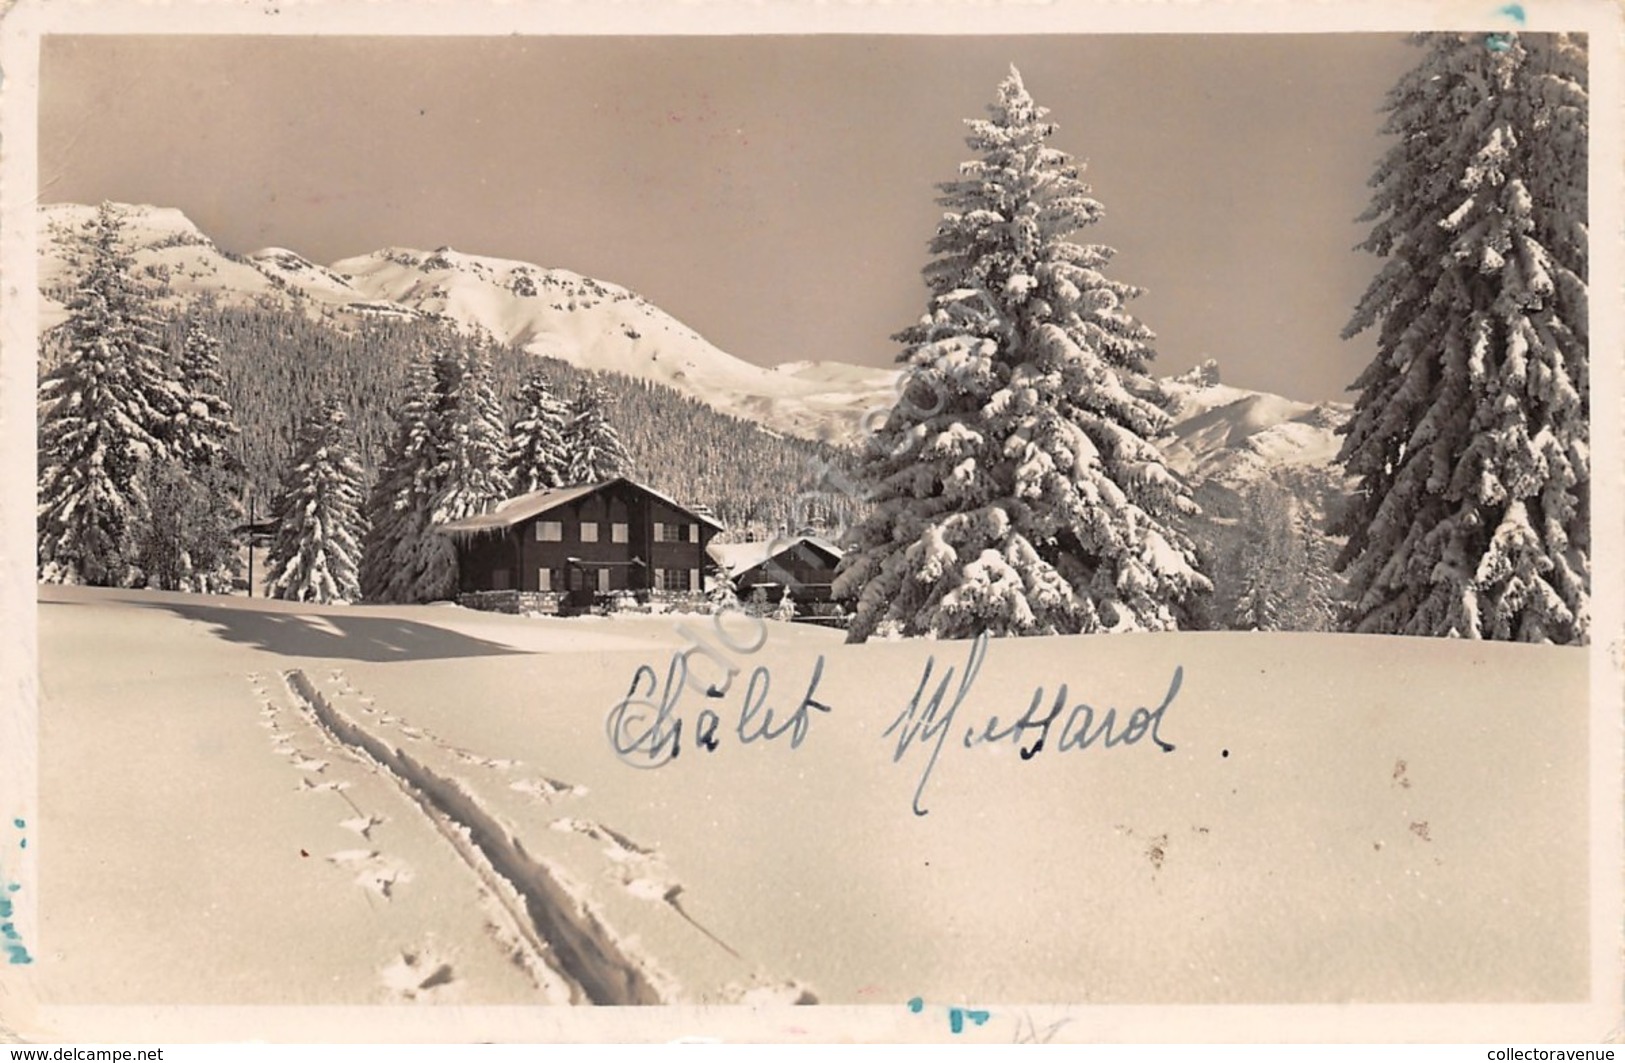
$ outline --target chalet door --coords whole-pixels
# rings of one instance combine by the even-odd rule
[[[571,565],[569,569],[569,587],[567,602],[571,607],[589,608],[593,602],[596,577],[578,565]]]
[[[491,571],[491,589],[495,591],[503,591],[511,589],[511,581],[510,570],[506,568],[496,568]]]

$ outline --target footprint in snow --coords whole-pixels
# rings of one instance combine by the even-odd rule
[[[408,865],[384,856],[374,850],[355,849],[340,851],[329,855],[326,859],[341,869],[356,871],[355,884],[374,893],[385,901],[391,900],[395,887],[412,880],[413,875]]]
[[[363,815],[339,821],[339,826],[356,833],[364,839],[370,840],[370,833],[371,829],[384,823],[385,818],[371,815]]]
[[[314,784],[307,779],[301,778],[296,790],[303,792],[310,792],[327,791],[340,792],[351,788],[348,782],[335,780]]]
[[[485,757],[468,750],[457,747],[447,747],[449,752],[463,762],[497,770],[510,770],[521,765],[520,761],[513,759]]]
[[[557,780],[542,777],[537,779],[519,780],[509,784],[510,789],[546,803],[553,797],[563,794],[576,797],[583,797],[589,792],[586,787],[573,785]]]
[[[393,1002],[433,1002],[455,988],[457,983],[452,967],[429,952],[403,952],[399,958],[380,972],[380,979],[388,997]]]
[[[552,822],[549,829],[560,832],[581,834],[606,844],[603,854],[617,864],[649,864],[658,861],[658,854],[653,850],[639,845],[621,833],[596,822],[563,817]]]
[[[297,770],[310,772],[314,774],[322,774],[328,766],[328,761],[310,758],[297,751],[291,751],[290,755],[293,767]]]

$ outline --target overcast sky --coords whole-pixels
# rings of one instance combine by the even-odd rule
[[[1345,343],[1338,335],[1378,262],[1351,249],[1364,235],[1365,183],[1383,147],[1378,110],[1386,91],[1416,56],[1396,35],[1307,36],[270,38],[266,37],[49,37],[43,47],[39,155],[42,202],[117,200],[177,207],[229,251],[282,245],[323,263],[392,245],[466,250],[573,270],[633,288],[734,355],[763,364],[809,358],[889,365],[898,351],[888,336],[924,312],[926,246],[940,212],[934,190],[967,156],[962,118],[980,117],[1012,62],[1060,129],[1051,143],[1079,158],[1107,217],[1076,239],[1116,247],[1115,277],[1148,290],[1131,308],[1158,334],[1159,372],[1179,372],[1206,356],[1219,358],[1226,381],[1306,399],[1340,398],[1374,349],[1368,337]]]

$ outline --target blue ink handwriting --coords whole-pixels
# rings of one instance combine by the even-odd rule
[[[922,801],[925,788],[935,769],[956,716],[976,680],[987,652],[987,638],[984,634],[973,640],[954,695],[947,697],[956,670],[951,666],[944,670],[933,692],[926,693],[936,666],[935,656],[928,657],[914,694],[883,734],[897,737],[892,762],[900,762],[915,745],[931,745],[912,802],[916,816],[929,814]],[[1176,748],[1159,735],[1164,715],[1179,694],[1183,677],[1183,667],[1176,665],[1166,694],[1156,709],[1137,707],[1119,732],[1116,728],[1118,709],[1107,708],[1096,727],[1097,708],[1082,702],[1070,706],[1054,747],[1057,753],[1087,749],[1098,741],[1104,749],[1136,744],[1148,734],[1161,751],[1170,752]],[[1009,741],[1017,747],[1021,761],[1029,761],[1046,748],[1053,727],[1067,709],[1069,687],[1064,682],[1058,686],[1046,712],[1046,687],[1036,687],[1025,713],[1006,727],[995,714],[967,729],[962,737],[963,748]],[[1036,732],[1029,745],[1023,746],[1028,731]]]
[[[635,673],[626,696],[611,708],[605,726],[613,750],[621,761],[638,768],[658,768],[681,754],[685,721],[679,709],[685,692],[691,688],[687,650],[673,654],[663,684],[652,665],[641,665]],[[804,694],[789,716],[780,719],[768,701],[772,686],[772,673],[765,665],[753,668],[737,706],[737,721],[732,730],[742,746],[760,740],[773,741],[788,735],[791,748],[799,748],[809,732],[813,712],[829,714],[833,708],[815,697],[823,673],[824,656],[818,656]],[[708,703],[694,716],[690,743],[713,753],[721,746],[722,715]],[[730,675],[722,688],[712,684],[705,687],[708,700],[725,696],[734,676]]]

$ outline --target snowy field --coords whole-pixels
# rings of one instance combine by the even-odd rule
[[[1061,1003],[1558,1002],[1589,997],[1586,656],[1583,650],[1342,636],[1194,634],[996,641],[960,697],[971,643],[843,644],[835,631],[768,622],[760,649],[731,651],[706,616],[685,618],[691,631],[743,670],[721,697],[683,696],[679,756],[653,771],[617,757],[606,721],[643,664],[664,684],[673,654],[690,645],[677,617],[523,619],[442,607],[320,607],[174,594],[40,587],[38,986],[44,1004],[330,1004],[713,1003],[936,1004]],[[898,759],[898,719],[933,652],[954,722],[922,786],[937,734],[920,730]],[[1063,682],[1070,690],[1044,749],[1024,760],[1011,740],[966,748],[964,733],[1004,729]],[[824,661],[799,748],[789,733],[742,743],[765,719],[742,711],[752,668],[764,667],[777,730],[807,692],[820,655]],[[1080,750],[1071,705],[1119,708],[1110,735]],[[713,753],[694,743],[706,705],[719,716]],[[720,679],[715,660],[691,656],[697,674]],[[726,629],[735,647],[750,647],[743,624]]]

